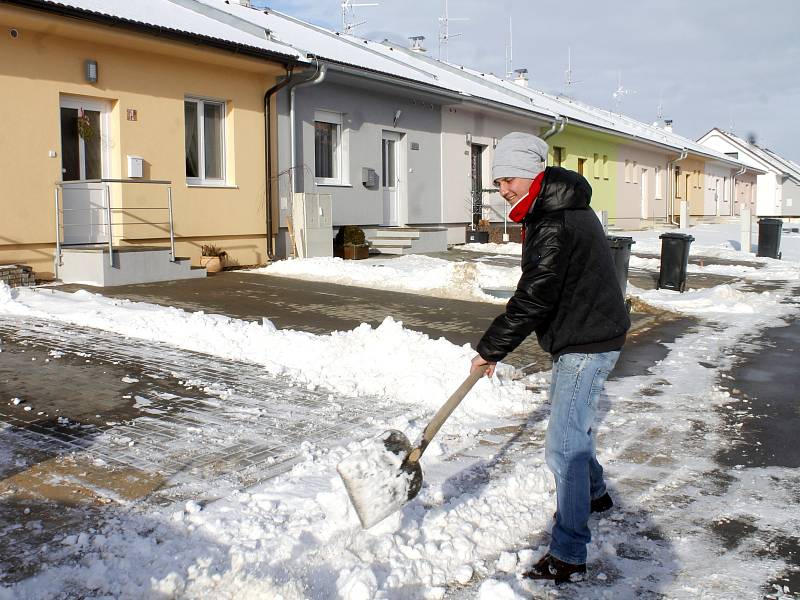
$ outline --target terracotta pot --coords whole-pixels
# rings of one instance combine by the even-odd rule
[[[205,267],[208,273],[214,273],[219,272],[224,268],[223,261],[223,257],[215,256],[201,256],[200,261],[200,266]]]

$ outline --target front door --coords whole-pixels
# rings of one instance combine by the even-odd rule
[[[400,187],[401,183],[399,178],[400,170],[400,147],[401,135],[395,132],[383,131],[382,138],[382,172],[383,212],[383,225],[392,226],[397,226],[401,224],[400,211]]]
[[[484,146],[475,144],[471,144],[471,182],[472,204],[472,222],[473,226],[477,226],[479,220],[483,219],[482,184],[483,186],[482,163],[482,154]]]
[[[99,243],[107,241],[107,221],[105,207],[108,200],[103,184],[83,182],[92,179],[100,179],[107,176],[107,162],[105,150],[107,111],[104,103],[81,98],[61,97],[60,104],[61,163],[62,180],[65,184],[62,191],[62,207],[63,243],[68,244]]]

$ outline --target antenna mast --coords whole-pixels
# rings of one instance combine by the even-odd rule
[[[512,18],[513,17],[509,16],[509,39],[508,43],[506,47],[506,78],[511,79],[513,75],[513,37]]]
[[[449,61],[448,43],[450,38],[461,36],[461,33],[449,34],[449,21],[467,21],[469,18],[453,18],[449,17],[448,0],[444,0],[444,15],[439,18],[440,29],[439,38],[439,60],[442,60],[442,50],[444,47],[445,55],[444,61]]]
[[[617,113],[621,114],[620,106],[623,97],[629,94],[637,93],[635,91],[624,88],[622,84],[622,80],[621,71],[618,71],[618,88],[612,95],[616,102],[617,108]]]
[[[358,22],[356,20],[354,7],[379,6],[379,3],[353,3],[352,0],[342,0],[341,4],[342,14],[342,32],[349,35],[354,35],[355,28],[366,23],[366,20]]]

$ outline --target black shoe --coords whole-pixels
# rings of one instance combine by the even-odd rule
[[[523,573],[523,577],[535,580],[552,580],[557,584],[570,582],[581,581],[586,573],[586,564],[572,564],[564,562],[547,553],[528,571]]]
[[[597,513],[604,512],[610,509],[614,506],[613,500],[607,492],[604,495],[598,498],[591,500],[590,507],[591,513]]]
[[[602,496],[598,498],[591,500],[590,506],[590,510],[591,514],[604,512],[610,509],[614,506],[613,500],[608,493],[607,493]],[[554,513],[553,518],[555,521],[556,517],[556,513]]]

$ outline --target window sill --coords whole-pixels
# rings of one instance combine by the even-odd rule
[[[193,188],[216,189],[239,189],[239,186],[233,185],[222,184],[206,183],[187,183],[186,186],[188,188]]]
[[[331,187],[352,188],[353,186],[354,185],[347,183],[327,183],[315,182],[315,186],[320,187]]]

